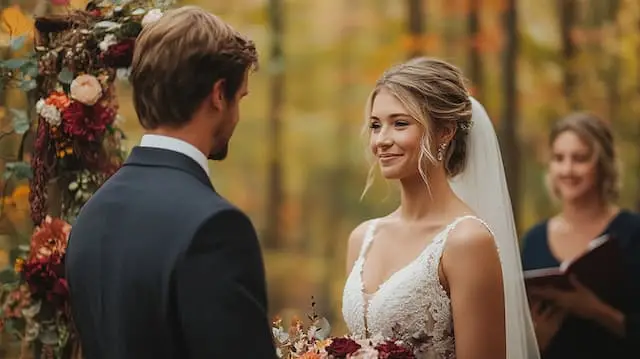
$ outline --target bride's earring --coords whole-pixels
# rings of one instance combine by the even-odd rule
[[[447,146],[446,143],[441,143],[438,148],[437,153],[436,159],[439,161],[443,161],[445,152]]]

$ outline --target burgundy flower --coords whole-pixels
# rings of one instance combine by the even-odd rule
[[[64,275],[64,264],[62,255],[55,253],[48,257],[33,258],[24,264],[22,272],[25,282],[27,283],[32,297],[37,300],[43,300],[52,304],[59,309],[63,309],[68,297],[68,285]]]
[[[126,68],[130,66],[132,62],[135,43],[135,39],[131,38],[127,38],[116,44],[109,46],[107,50],[100,55],[105,66],[115,68]]]
[[[415,359],[413,352],[409,349],[399,345],[393,341],[387,341],[383,343],[376,346],[375,348],[379,353],[379,358],[384,359]]]
[[[53,299],[56,297],[67,297],[67,296],[69,292],[68,283],[66,279],[64,278],[58,278],[54,283],[52,287],[51,291],[48,296],[49,299]]]
[[[115,119],[115,113],[111,109],[99,104],[88,106],[82,104],[74,101],[62,112],[64,130],[68,135],[81,140],[92,142],[100,139],[106,129]]]
[[[359,344],[353,340],[348,338],[336,338],[331,341],[330,345],[326,347],[326,353],[336,358],[345,358],[349,355],[354,353],[362,347]]]

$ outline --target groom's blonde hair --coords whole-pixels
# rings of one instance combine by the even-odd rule
[[[368,99],[365,108],[365,118],[363,132],[368,134],[371,111],[377,94],[383,88],[395,96],[404,106],[408,114],[423,127],[423,137],[421,143],[418,170],[424,182],[428,185],[428,175],[425,170],[425,164],[437,162],[436,157],[433,153],[435,147],[433,143],[435,130],[447,126],[453,125],[456,131],[452,141],[447,147],[443,160],[447,175],[452,177],[460,173],[464,168],[466,160],[466,139],[471,123],[472,106],[468,89],[465,85],[466,81],[460,69],[452,64],[435,58],[419,57],[393,67],[387,70],[376,83],[375,87]],[[373,162],[369,170],[367,181],[362,196],[366,194],[373,182],[377,162]]]
[[[222,80],[224,95],[230,102],[244,83],[246,71],[257,68],[258,56],[253,42],[239,33],[221,19],[196,6],[185,6],[166,12],[158,21],[145,25],[136,41],[130,79],[133,89],[133,102],[142,127],[152,129],[162,126],[178,127],[190,121],[195,111],[211,93],[215,83]]]

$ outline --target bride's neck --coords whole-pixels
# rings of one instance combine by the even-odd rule
[[[401,203],[398,212],[401,218],[410,221],[415,221],[433,213],[437,213],[444,216],[449,208],[453,203],[452,199],[456,197],[448,182],[444,171],[436,170],[429,174],[428,187],[420,175],[414,176],[401,180]]]

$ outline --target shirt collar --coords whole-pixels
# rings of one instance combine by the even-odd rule
[[[176,138],[163,135],[151,134],[144,134],[141,140],[140,146],[164,149],[184,154],[192,159],[199,164],[209,177],[209,170],[207,157],[193,145],[185,141]]]

